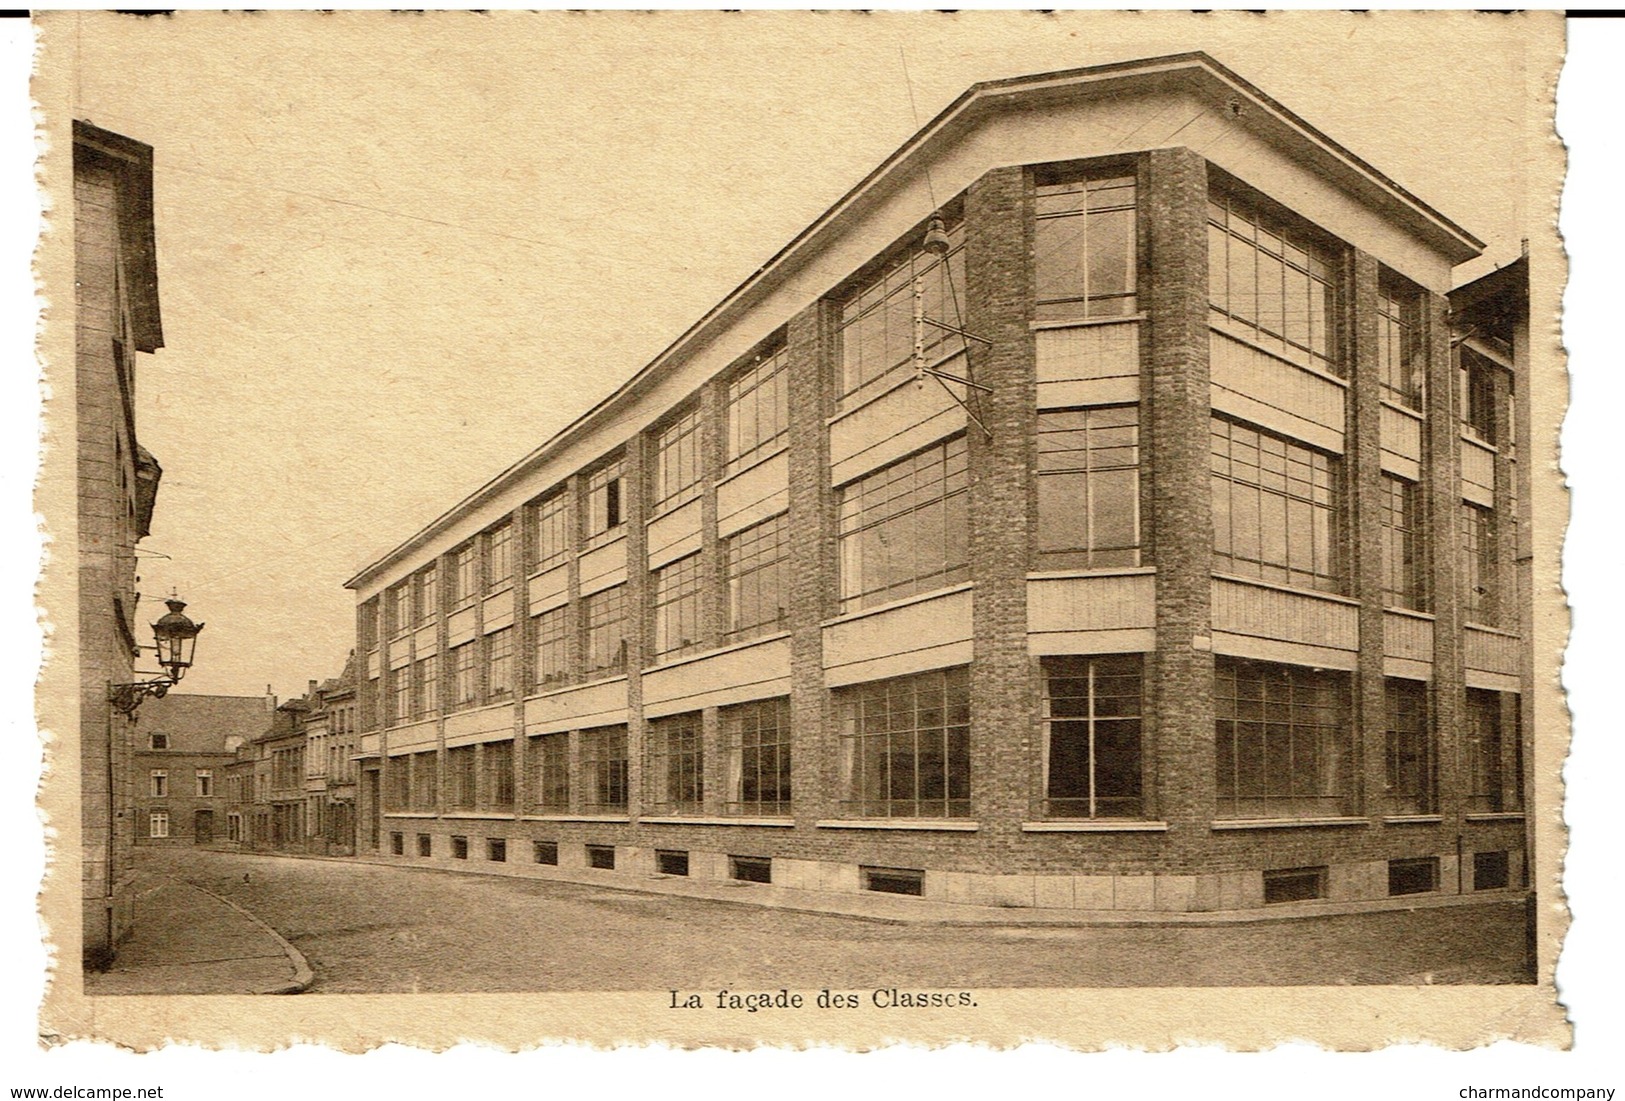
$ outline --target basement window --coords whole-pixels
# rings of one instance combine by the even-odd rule
[[[687,851],[671,850],[656,850],[656,869],[659,874],[685,877],[689,875],[689,855]]]
[[[870,891],[920,897],[923,893],[923,870],[862,866],[860,871],[864,889]]]
[[[534,841],[533,846],[533,859],[536,864],[551,865],[557,865],[559,861],[558,850],[558,843],[554,841]]]
[[[611,845],[596,845],[590,844],[585,847],[589,868],[611,870],[615,868],[615,848]]]
[[[1267,870],[1263,874],[1263,891],[1265,904],[1297,902],[1324,898],[1326,893],[1327,867],[1321,866]]]
[[[468,838],[465,836],[455,835],[451,838],[452,850],[452,855],[454,859],[464,860],[468,859],[469,851]]]
[[[426,858],[432,856],[432,842],[431,835],[425,834],[417,834],[417,850],[418,856]]]
[[[507,856],[506,840],[499,838],[487,838],[487,860],[494,862],[506,862]]]
[[[1509,855],[1507,851],[1475,852],[1473,858],[1473,890],[1477,891],[1507,888],[1510,882]]]
[[[1391,859],[1388,864],[1388,892],[1391,896],[1437,892],[1439,884],[1439,862],[1437,857]]]
[[[390,836],[391,851],[392,855],[400,856],[404,855],[404,835],[399,832],[392,832]]]
[[[771,869],[772,863],[770,858],[743,856],[730,856],[730,876],[733,880],[766,884],[772,882]]]

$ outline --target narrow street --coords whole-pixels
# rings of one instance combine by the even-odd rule
[[[304,953],[316,975],[310,993],[476,992],[689,989],[945,988],[1463,983],[1511,983],[1523,979],[1524,922],[1521,902],[1212,927],[1002,928],[891,924],[550,881],[284,857],[174,850],[143,854],[143,868],[201,886],[257,915]]]

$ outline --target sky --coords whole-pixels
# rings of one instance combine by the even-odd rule
[[[550,436],[646,363],[964,89],[979,80],[1202,48],[1487,242],[1486,258],[1460,270],[1463,279],[1515,258],[1527,230],[1519,149],[1527,104],[1515,21],[1497,16],[1304,13],[1206,16],[882,13],[219,14],[195,12],[156,18],[56,11],[45,22],[45,48],[75,56],[74,115],[153,145],[164,349],[138,364],[138,436],[165,468],[151,536],[141,543],[141,590],[156,602],[175,588],[206,627],[185,691],[288,696],[339,672],[353,637],[353,600],[343,581]]]

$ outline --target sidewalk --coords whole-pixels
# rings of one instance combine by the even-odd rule
[[[234,904],[202,888],[162,875],[138,872],[133,886],[135,915],[132,936],[121,946],[112,967],[105,973],[85,972],[84,994],[91,996],[139,994],[255,994],[300,993],[310,982],[313,974],[302,954],[266,924]]]

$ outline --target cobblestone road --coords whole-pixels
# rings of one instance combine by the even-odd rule
[[[1523,981],[1524,927],[1521,901],[1214,927],[1006,928],[898,925],[557,882],[342,862],[193,851],[147,854],[144,866],[198,884],[248,909],[280,932],[306,955],[317,976],[310,992],[462,992],[869,987],[951,988],[1384,983],[1503,983]]]

